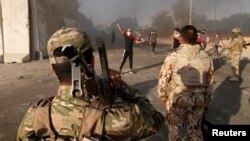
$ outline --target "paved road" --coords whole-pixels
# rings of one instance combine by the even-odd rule
[[[15,136],[17,131],[18,126],[25,112],[31,104],[41,97],[55,95],[59,84],[55,76],[51,73],[48,59],[40,61],[35,61],[23,64],[0,64],[0,105],[1,109],[0,118],[0,140],[7,140],[11,141],[15,140]],[[226,57],[222,57],[220,58],[214,58],[214,64],[216,69],[214,87],[215,88],[214,93],[207,116],[208,120],[215,124],[250,124],[250,105],[248,100],[250,96],[250,77],[247,73],[250,69],[249,60],[245,58],[242,58],[241,65],[241,73],[243,80],[239,82],[230,81],[228,77],[231,75],[230,64]],[[165,115],[165,109],[164,105],[161,105],[157,96],[157,88],[158,74],[163,61],[169,50],[169,46],[165,45],[162,45],[156,48],[157,53],[155,56],[150,52],[151,48],[143,46],[135,47],[134,54],[134,64],[137,75],[127,74],[122,75],[123,79],[146,95],[157,109]],[[123,51],[121,47],[116,46],[108,50],[108,58],[111,68],[118,69],[119,67]],[[167,129],[165,125],[157,134],[145,140],[150,141],[156,140],[159,141],[167,140]],[[99,59],[96,53],[96,68],[98,73],[100,73]],[[124,67],[124,71],[128,71],[128,61]]]

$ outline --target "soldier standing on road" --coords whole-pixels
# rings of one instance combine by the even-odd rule
[[[213,77],[213,65],[212,61],[209,57],[204,51],[200,49],[200,46],[196,44],[197,36],[197,32],[196,28],[190,25],[187,25],[182,28],[180,32],[180,48],[176,51],[167,56],[162,67],[159,75],[158,90],[159,95],[162,103],[166,104],[167,116],[167,122],[169,134],[168,139],[170,141],[179,141],[183,138],[182,134],[184,130],[184,124],[188,125],[187,126],[187,135],[189,140],[194,141],[199,141],[203,140],[201,128],[202,118],[205,110],[208,106],[211,96],[212,89],[210,85],[211,85]]]
[[[128,138],[132,140],[138,140],[149,136],[157,132],[164,123],[164,117],[158,112],[157,112],[146,97],[131,89],[125,82],[121,80],[117,71],[110,70],[112,82],[103,76],[96,76],[93,67],[93,56],[91,43],[86,33],[76,28],[62,28],[54,33],[48,42],[48,53],[52,69],[53,69],[60,82],[58,94],[54,97],[43,99],[38,102],[27,111],[20,125],[17,135],[17,141],[34,141],[38,140],[63,141],[79,141],[114,140]]]
[[[148,43],[152,48],[152,52],[155,56],[155,48],[157,44],[157,35],[155,31],[152,31],[149,35],[148,39]]]
[[[240,78],[239,71],[240,62],[240,58],[242,53],[242,49],[243,47],[246,48],[244,45],[244,40],[241,34],[241,32],[239,28],[237,27],[232,29],[232,38],[229,43],[224,46],[224,48],[228,49],[230,53],[231,65],[232,72],[233,74],[232,79],[237,80],[241,79]]]
[[[121,72],[123,67],[128,57],[129,57],[130,71],[129,73],[133,74],[137,74],[136,73],[133,69],[133,46],[134,42],[138,44],[143,43],[141,42],[145,42],[139,37],[139,38],[133,35],[132,33],[132,29],[128,28],[127,31],[124,31],[121,27],[117,21],[117,26],[119,30],[123,36],[124,37],[125,45],[123,56],[119,70],[120,74]]]

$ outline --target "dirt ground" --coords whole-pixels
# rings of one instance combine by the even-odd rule
[[[0,105],[1,109],[0,116],[0,141],[6,140],[11,141],[15,140],[17,129],[24,114],[30,105],[37,100],[42,97],[55,95],[57,92],[57,88],[59,84],[56,77],[50,71],[49,59],[38,61],[34,61],[22,64],[0,64]],[[250,96],[250,76],[248,73],[250,69],[250,61],[246,58],[242,56],[241,67],[241,75],[243,80],[239,82],[230,81],[228,76],[231,75],[230,63],[227,58],[222,56],[220,57],[214,58],[215,72],[214,92],[207,117],[208,120],[214,124],[250,124],[250,105],[248,100]],[[162,44],[156,48],[156,55],[153,55],[150,48],[144,45],[136,46],[134,50],[134,66],[137,73],[136,75],[128,74],[121,75],[123,79],[135,88],[139,89],[142,93],[146,95],[156,108],[165,115],[165,106],[160,104],[157,92],[157,87],[158,75],[163,61],[169,50],[169,45]],[[123,52],[122,45],[111,47],[107,46],[108,50],[108,58],[111,68],[118,69]],[[157,134],[145,140],[150,141],[160,141],[167,140],[167,126],[165,125]],[[97,52],[95,52],[96,60],[96,67],[97,73],[100,73],[100,67]],[[124,71],[128,70],[128,60],[124,67]]]

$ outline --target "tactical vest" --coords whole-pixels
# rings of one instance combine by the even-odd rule
[[[22,121],[18,131],[17,138],[18,141],[25,140],[43,140],[70,140],[81,141],[86,138],[92,140],[113,140],[129,137],[133,139],[139,139],[147,137],[157,132],[164,123],[164,117],[160,113],[156,111],[146,98],[137,93],[137,91],[133,91],[124,84],[118,93],[126,93],[121,100],[115,102],[108,106],[99,106],[101,105],[98,101],[86,102],[79,100],[74,100],[74,98],[67,97],[58,97],[42,100],[30,108],[26,113]]]
[[[231,52],[242,52],[243,44],[244,42],[242,37],[241,36],[237,38],[236,38],[231,41],[235,42],[237,43],[228,50]]]
[[[207,78],[211,65],[210,59],[206,53],[204,51],[200,50],[200,46],[182,46],[182,48],[176,52],[176,61],[174,65],[173,66],[172,81],[179,86],[202,86],[207,84],[208,82]]]
[[[72,140],[81,141],[84,139],[90,139],[96,137],[97,140],[102,137],[103,133],[104,111],[88,106],[82,107],[82,113],[77,113],[79,114],[72,113],[73,116],[61,114],[63,115],[54,115],[52,111],[56,109],[52,107],[52,101],[53,97],[46,99],[41,99],[27,111],[20,126],[18,131],[17,140],[27,139],[31,141],[40,141],[47,140],[51,141],[64,140],[62,141],[68,140]],[[61,122],[62,116],[68,117],[68,121]],[[77,115],[81,115],[82,121],[78,121]],[[75,124],[71,124],[73,120],[76,120]],[[57,105],[57,111],[60,107],[60,105]]]

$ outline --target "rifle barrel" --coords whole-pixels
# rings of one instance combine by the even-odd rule
[[[102,74],[106,76],[110,76],[109,72],[109,68],[107,56],[106,49],[103,38],[102,37],[98,37],[96,40],[98,50],[100,59],[101,66],[102,72]]]

